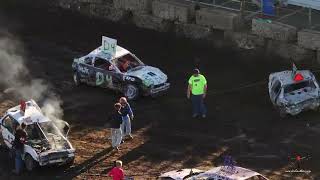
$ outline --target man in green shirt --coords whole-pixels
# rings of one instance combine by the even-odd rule
[[[205,77],[201,74],[200,73],[199,69],[194,69],[193,75],[189,78],[188,84],[187,97],[189,99],[191,94],[191,98],[193,109],[193,117],[198,117],[196,116],[201,115],[204,119],[206,116],[206,108],[204,104],[204,98],[206,97],[207,87],[207,82]]]

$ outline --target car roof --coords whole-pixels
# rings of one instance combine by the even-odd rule
[[[189,175],[190,175],[191,170],[193,173],[197,173],[204,172],[203,170],[195,169],[181,169],[179,170],[175,170],[164,173],[159,176],[159,177],[168,178],[176,179],[183,178]]]
[[[128,54],[130,54],[130,52],[126,49],[122,47],[117,45],[116,50],[115,56],[113,57],[109,54],[108,53],[104,53],[102,50],[102,46],[99,47],[94,50],[87,55],[91,55],[105,59],[110,61],[110,60],[118,58]]]
[[[296,83],[293,78],[293,72],[291,70],[287,70],[285,71],[277,72],[270,74],[269,78],[270,80],[274,78],[275,78],[280,81],[281,84],[283,85],[294,84]],[[312,72],[308,70],[298,70],[297,73],[299,73],[303,76],[305,80],[312,80],[313,76]]]
[[[194,177],[197,179],[198,178],[207,178],[220,176],[229,178],[231,180],[244,180],[257,175],[262,175],[254,171],[244,168],[236,166],[231,167],[227,166],[218,166],[220,167],[216,167],[205,172]]]
[[[26,108],[24,114],[20,109],[20,105],[18,105],[14,107],[9,109],[6,114],[12,117],[13,118],[20,124],[23,122],[28,125],[28,124],[32,124],[36,122],[40,122],[38,123],[50,121],[51,120],[46,117],[45,117],[41,111],[40,107],[38,106],[34,100],[31,100],[26,102]]]

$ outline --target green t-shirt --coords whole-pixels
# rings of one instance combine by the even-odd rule
[[[191,91],[193,95],[199,95],[204,94],[204,88],[207,83],[206,79],[203,75],[199,74],[197,77],[193,75],[190,78],[188,82],[191,87]]]

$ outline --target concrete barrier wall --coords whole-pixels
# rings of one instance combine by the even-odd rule
[[[134,14],[133,19],[133,23],[138,27],[148,29],[156,30],[160,32],[165,32],[169,30],[172,25],[172,23],[165,21],[161,18],[156,17],[145,14]]]
[[[206,27],[199,26],[194,24],[178,23],[175,26],[175,33],[178,35],[186,37],[193,39],[206,39],[210,37],[212,33],[210,28]]]
[[[320,64],[320,32],[308,30],[304,30],[297,33],[297,28],[282,23],[256,19],[252,19],[252,27],[248,26],[244,29],[238,29],[242,24],[240,15],[232,11],[213,8],[202,5],[196,10],[194,3],[190,3],[178,0],[52,0],[50,4],[82,13],[84,14],[122,23],[132,23],[136,26],[142,28],[150,29],[162,32],[172,32],[179,36],[195,39],[202,39],[220,47],[234,47],[248,49],[260,49],[267,53],[272,53],[291,60],[299,61],[307,59],[308,61],[316,59]],[[214,34],[217,32],[223,33],[220,35]]]
[[[184,2],[185,1],[165,0],[154,0],[152,4],[152,14],[157,17],[165,19],[165,20],[176,21],[187,23],[188,23],[194,14],[191,14],[190,7],[190,3]]]
[[[151,10],[152,0],[113,0],[114,7],[117,9],[121,9],[133,11],[147,13],[151,13],[152,9]]]
[[[213,28],[213,29],[226,30],[236,30],[238,25],[239,25],[239,20],[240,18],[238,14],[224,10],[214,9],[204,8],[202,8],[196,12],[196,24]]]
[[[318,31],[308,30],[306,29],[299,32],[298,33],[298,42],[299,46],[309,49],[316,50],[320,50],[320,32]]]
[[[269,44],[268,51],[271,53],[278,55],[283,58],[287,59],[291,61],[292,60],[295,62],[297,62],[305,60],[309,61],[316,58],[316,55],[314,51],[301,47],[296,44],[290,44],[290,43],[271,41],[270,39]]]
[[[289,25],[278,22],[272,22],[260,19],[253,19],[252,22],[252,32],[257,35],[267,38],[270,38],[275,40],[291,42],[289,41],[295,41],[297,38],[297,28]]]

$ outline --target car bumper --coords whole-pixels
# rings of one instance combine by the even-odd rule
[[[147,95],[149,95],[154,96],[159,94],[169,89],[170,87],[170,83],[164,83],[162,86],[155,88],[150,89],[147,93]]]
[[[320,103],[319,99],[314,99],[294,106],[286,107],[285,110],[288,114],[293,115],[293,116],[298,114],[302,112],[302,111],[311,110],[309,109],[313,110],[317,109],[320,105]]]
[[[75,156],[72,152],[71,154],[69,154],[65,156],[57,157],[53,157],[49,155],[40,157],[39,160],[39,164],[40,166],[55,165],[61,165],[65,164],[74,160]]]

